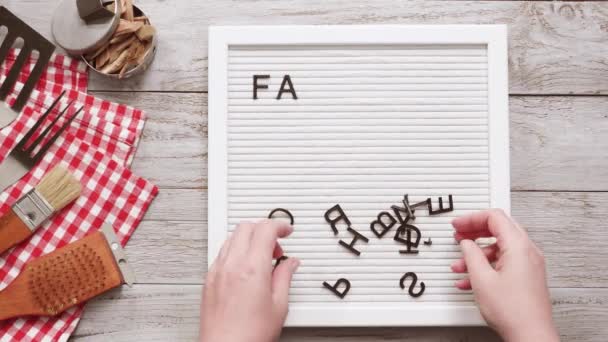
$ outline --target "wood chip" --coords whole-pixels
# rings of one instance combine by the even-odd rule
[[[110,60],[111,62],[117,59],[123,51],[130,47],[134,41],[138,40],[137,39],[135,35],[130,35],[129,39],[126,40],[120,43],[115,45],[111,45],[108,49],[110,53]]]
[[[134,51],[135,46],[131,46],[131,47],[121,52],[121,53],[117,59],[110,64],[103,68],[101,70],[102,73],[110,74],[118,72],[121,70]]]
[[[133,22],[122,19],[121,18],[118,26],[114,35],[114,37],[124,34],[134,33],[142,27],[144,26],[144,22]]]
[[[127,9],[126,2],[126,0],[120,0],[121,2],[120,1],[121,7],[121,16],[125,14]]]
[[[126,73],[127,72],[132,69],[136,67],[137,67],[138,64],[134,61],[127,61],[120,71],[119,74],[119,78],[123,78]]]
[[[125,34],[118,36],[112,38],[109,43],[112,44],[118,44],[124,42],[124,41],[129,39],[132,36]]]
[[[138,61],[137,59],[138,65],[143,64],[147,55],[151,50],[153,48],[152,46],[152,42],[150,41],[145,43],[143,53],[141,53],[138,57]]]
[[[110,42],[106,42],[106,43],[93,52],[86,55],[85,56],[86,59],[90,61],[94,59],[105,50],[107,49],[110,44]]]
[[[110,61],[111,53],[109,49],[104,49],[95,59],[95,67],[98,69],[102,68]]]
[[[156,32],[153,26],[149,25],[145,25],[135,32],[136,35],[139,39],[141,41],[150,41],[154,36]]]
[[[118,74],[121,78],[131,70],[144,63],[146,58],[153,48],[152,41],[156,33],[155,28],[151,25],[147,16],[143,15],[135,17],[134,14],[133,0],[115,0],[120,1],[121,11],[121,18],[117,28],[113,35],[105,45],[92,52],[89,53],[84,56],[94,68],[103,73],[110,74]],[[115,1],[105,4],[108,10],[114,11]]]
[[[133,9],[133,5],[131,0],[125,0],[125,11],[123,15],[123,19],[130,21],[133,21],[134,17]]]
[[[135,41],[134,44],[135,47],[133,52],[129,60],[138,64],[137,62],[139,59],[141,55],[145,54],[145,49],[146,49],[145,45],[141,42],[139,41]]]

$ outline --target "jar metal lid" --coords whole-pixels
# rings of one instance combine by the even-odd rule
[[[113,12],[105,8],[103,0],[63,0],[56,9],[52,21],[52,31],[55,42],[70,54],[75,55],[80,55],[97,50],[107,42],[116,30],[120,21],[120,0],[114,1],[114,10]]]

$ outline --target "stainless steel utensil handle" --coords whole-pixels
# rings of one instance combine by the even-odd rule
[[[21,163],[15,158],[13,156],[9,155],[4,161],[0,163],[0,192],[2,192],[8,187],[14,184],[30,171],[29,169]]]
[[[18,117],[18,113],[12,110],[6,103],[0,102],[0,129],[1,129],[9,125]]]

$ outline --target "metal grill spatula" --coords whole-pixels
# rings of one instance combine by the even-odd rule
[[[9,30],[0,48],[0,64],[5,61],[9,53],[10,49],[18,38],[23,39],[23,46],[16,60],[10,69],[6,78],[0,87],[0,100],[5,101],[6,97],[11,91],[19,77],[20,71],[33,51],[38,51],[38,58],[35,65],[12,107],[10,107],[5,103],[0,103],[0,129],[8,125],[17,118],[18,114],[26,103],[34,88],[50,59],[55,49],[53,44],[13,14],[3,6],[0,6],[0,27],[5,26]]]

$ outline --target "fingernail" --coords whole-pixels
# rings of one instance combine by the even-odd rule
[[[294,272],[299,268],[300,264],[300,260],[295,258],[291,258],[290,261],[290,266],[293,272]]]

